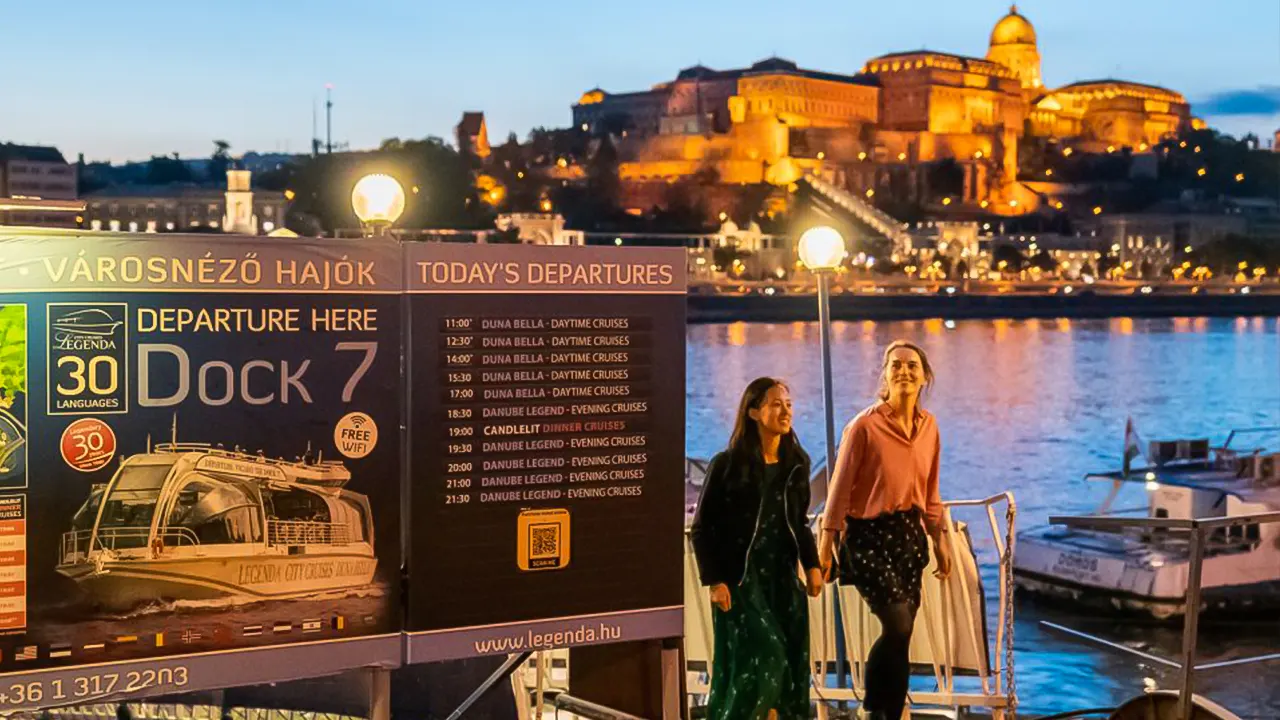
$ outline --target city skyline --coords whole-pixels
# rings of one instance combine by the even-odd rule
[[[30,5],[10,9],[6,22],[28,30],[5,43],[16,56],[41,57],[38,68],[7,77],[9,100],[0,114],[3,141],[56,145],[69,157],[120,162],[176,152],[186,157],[208,157],[215,139],[228,140],[235,152],[309,152],[314,106],[319,138],[325,138],[324,85],[334,84],[333,138],[356,149],[374,147],[385,137],[451,136],[463,111],[484,111],[495,143],[513,131],[523,139],[533,126],[568,127],[571,105],[584,90],[597,86],[616,92],[645,89],[696,63],[718,68],[738,67],[775,54],[814,69],[851,74],[875,54],[924,48],[981,57],[992,26],[1008,9],[1007,3],[985,0],[960,7],[937,1],[865,8],[801,1],[782,17],[767,2],[714,0],[689,9],[672,0],[647,2],[644,13],[568,0],[552,11],[505,0],[491,0],[482,18],[457,5],[426,9],[404,1],[359,11],[331,0],[265,6],[238,0],[203,7],[139,0],[126,18],[113,8],[74,2],[75,26],[56,25],[46,10]],[[1233,0],[1211,13],[1171,9],[1153,0],[1108,5],[1098,0],[1065,4],[1036,0],[1018,6],[1036,26],[1047,86],[1112,76],[1166,87],[1188,96],[1194,113],[1225,132],[1270,137],[1280,123],[1280,7],[1249,0]]]

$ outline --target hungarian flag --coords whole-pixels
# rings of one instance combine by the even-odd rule
[[[1123,474],[1126,478],[1130,474],[1131,462],[1134,458],[1144,454],[1139,437],[1131,417],[1126,422],[1123,457]]]

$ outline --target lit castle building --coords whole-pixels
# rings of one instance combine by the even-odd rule
[[[575,124],[591,130],[606,130],[621,137],[621,173],[625,179],[661,181],[711,171],[724,183],[788,183],[811,171],[856,190],[890,187],[916,198],[930,196],[930,168],[945,160],[955,161],[963,175],[956,200],[970,204],[990,200],[1002,207],[1033,207],[1036,196],[1016,183],[1018,140],[1026,135],[1054,140],[1090,153],[1127,148],[1138,153],[1191,125],[1190,109],[1183,95],[1163,88],[1119,80],[1080,81],[1054,90],[1044,87],[1035,29],[1014,7],[994,26],[985,59],[927,50],[886,54],[869,60],[856,75],[844,75],[803,69],[788,60],[772,58],[743,69],[719,71],[699,66],[681,71],[676,79],[646,91],[612,94],[599,89],[588,91],[573,108]]]

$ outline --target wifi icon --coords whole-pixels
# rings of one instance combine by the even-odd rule
[[[336,425],[334,431],[334,443],[339,453],[348,458],[362,458],[371,453],[376,446],[378,438],[378,430],[376,422],[368,414],[361,412],[351,412],[344,416]]]

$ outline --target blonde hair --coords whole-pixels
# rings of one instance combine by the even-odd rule
[[[912,342],[900,339],[892,342],[886,349],[883,355],[879,376],[879,386],[877,394],[880,400],[887,401],[890,396],[890,385],[886,378],[887,370],[891,356],[896,350],[905,348],[914,351],[919,358],[924,376],[924,384],[921,390],[922,398],[927,391],[933,387],[935,380],[935,375],[933,369],[925,352],[921,347]]]

